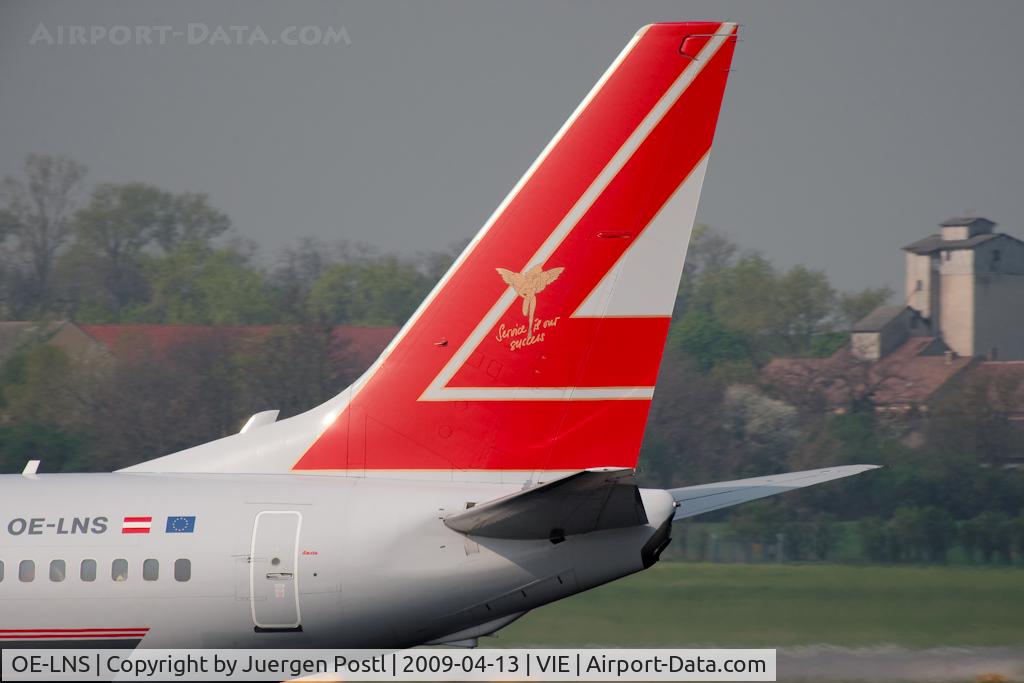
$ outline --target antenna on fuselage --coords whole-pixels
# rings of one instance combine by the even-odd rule
[[[23,475],[35,475],[37,472],[41,461],[37,459],[27,461],[27,462],[22,472]]]

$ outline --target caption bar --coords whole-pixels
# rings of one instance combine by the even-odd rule
[[[473,650],[419,649],[392,652],[364,650],[181,650],[4,649],[0,658],[0,675],[4,681],[79,681],[102,680],[141,681],[278,681],[289,678],[336,680],[354,677],[367,681],[482,681],[505,677],[517,680],[555,681],[578,680],[607,681],[775,681],[776,650],[767,649],[477,649]]]

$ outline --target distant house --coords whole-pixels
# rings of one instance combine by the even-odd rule
[[[2,321],[0,325],[0,363],[6,362],[20,350],[37,343],[46,343],[60,349],[72,357],[81,358],[92,355],[103,356],[108,354],[99,346],[96,341],[82,330],[80,326],[67,321]]]
[[[907,306],[881,306],[851,327],[850,350],[853,357],[859,360],[877,361],[903,345],[911,337],[930,337],[931,327],[927,320],[923,319],[919,312]],[[945,350],[944,345],[939,343],[926,347],[933,350]]]
[[[7,360],[19,349],[33,342],[51,338],[60,328],[64,323],[60,322],[2,321],[0,325],[0,362]]]
[[[955,380],[1000,378],[1003,384],[1018,382],[1018,403],[1010,410],[1024,418],[1024,327],[1024,241],[993,230],[996,223],[981,217],[952,218],[940,224],[940,232],[906,246],[905,305],[885,305],[871,312],[850,329],[850,342],[829,358],[776,358],[761,371],[764,381],[788,390],[820,395],[830,408],[838,411],[855,404],[869,404],[878,410],[903,412],[915,407],[924,409]]]
[[[922,336],[908,339],[879,359],[865,359],[857,353],[852,343],[842,348],[829,358],[775,358],[762,369],[762,378],[769,383],[816,400],[820,398],[829,409],[840,412],[859,404],[883,411],[903,413],[915,408],[925,408],[956,377],[968,369],[972,361],[947,351],[939,338]]]

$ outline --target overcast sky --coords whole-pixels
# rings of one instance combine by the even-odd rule
[[[742,23],[741,34],[698,217],[785,267],[800,263],[823,269],[844,290],[883,284],[902,290],[902,246],[933,231],[940,220],[971,211],[998,221],[1002,230],[1024,237],[1024,42],[1018,37],[1024,18],[1022,2],[728,2],[514,2],[139,2],[0,0],[0,174],[17,173],[26,153],[64,154],[88,165],[90,182],[143,181],[176,191],[201,190],[232,217],[240,233],[261,243],[269,260],[283,246],[302,236],[355,240],[401,251],[432,250],[472,236],[639,26],[658,20],[732,19]],[[71,25],[170,27],[185,34],[148,47],[114,34],[86,46],[54,45]],[[282,45],[304,26],[343,35],[331,45]],[[210,44],[219,25],[235,45]],[[278,45],[263,45],[255,27]]]

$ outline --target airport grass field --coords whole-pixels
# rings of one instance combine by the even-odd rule
[[[678,646],[782,647],[825,643],[840,646],[897,645],[914,648],[949,646],[1000,646],[1024,644],[1024,568],[908,567],[829,565],[705,564],[664,562],[647,571],[534,611],[501,632],[487,647],[563,646]]]

